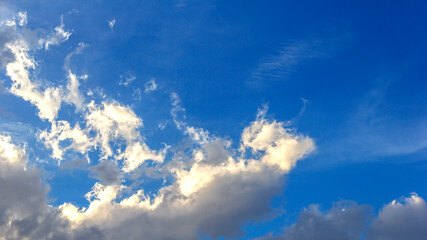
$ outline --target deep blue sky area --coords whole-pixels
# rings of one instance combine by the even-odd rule
[[[35,42],[29,51],[37,65],[31,72],[31,80],[43,86],[67,86],[68,70],[80,77],[80,92],[95,103],[112,102],[128,106],[143,123],[138,131],[151,150],[170,146],[164,161],[175,161],[182,149],[194,149],[173,114],[173,94],[179,95],[184,124],[207,130],[212,136],[229,140],[232,156],[238,156],[242,131],[256,119],[257,111],[268,105],[265,120],[281,122],[296,135],[311,137],[316,148],[280,179],[279,190],[272,198],[264,215],[241,223],[243,234],[227,235],[215,230],[214,234],[202,227],[198,235],[213,239],[217,237],[252,239],[270,234],[279,236],[298,219],[299,214],[313,204],[319,204],[319,209],[327,212],[335,202],[346,200],[371,206],[374,215],[393,200],[417,194],[420,198],[427,199],[427,90],[427,47],[427,1],[224,1],[220,0],[130,1],[87,0],[83,1],[22,0],[14,1],[0,0],[3,22],[19,12],[26,12],[27,23],[18,33],[29,42]],[[90,153],[66,152],[62,161],[52,157],[52,150],[39,137],[40,132],[51,127],[50,121],[38,117],[37,106],[9,91],[13,84],[2,60],[0,83],[0,133],[11,136],[14,142],[26,147],[30,165],[40,168],[40,176],[50,189],[46,197],[55,208],[66,202],[88,209],[90,202],[84,197],[100,179],[93,167],[103,162],[101,144],[94,147]],[[155,169],[154,163],[146,163],[135,172],[124,177],[121,184],[132,189],[144,189],[148,195],[155,196],[158,189],[174,182],[174,177],[161,173],[167,166],[140,178],[144,167]],[[51,34],[58,25],[71,34],[68,39],[54,44],[47,50],[34,40]],[[56,118],[84,126],[82,119],[90,112],[79,112],[71,105],[63,104]],[[115,146],[114,153],[125,152],[124,139]],[[156,84],[154,90],[146,90],[151,82]],[[114,164],[121,166],[121,160],[113,159]],[[126,190],[122,196],[131,196]],[[85,100],[84,106],[92,101]]]

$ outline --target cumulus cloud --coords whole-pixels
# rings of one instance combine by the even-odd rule
[[[128,144],[133,142],[140,137],[137,129],[142,126],[142,120],[136,116],[136,115],[129,107],[123,106],[115,102],[109,103],[103,101],[102,106],[97,106],[93,100],[88,106],[88,112],[85,117],[88,126],[97,133],[95,138],[100,142],[106,158],[114,153],[113,152],[110,146],[110,142],[114,139],[120,139],[125,140]]]
[[[410,197],[404,198],[401,201],[395,200],[384,206],[382,210],[379,212],[378,217],[374,220],[367,233],[366,240],[380,240],[385,239],[390,240],[413,239],[424,239],[427,235],[427,231],[426,227],[427,223],[427,204],[423,198],[414,193]]]
[[[24,149],[12,143],[11,137],[1,135],[0,138],[0,232],[0,238],[5,239],[52,239],[103,239],[103,234],[95,228],[87,228],[83,226],[75,231],[71,230],[69,222],[60,215],[62,215],[58,209],[48,205],[45,196],[48,190],[48,186],[42,183],[40,179],[38,169],[28,165],[28,158]]]
[[[311,138],[292,133],[292,129],[287,129],[283,127],[283,123],[274,121],[270,122],[262,118],[256,121],[255,121],[248,127],[244,131],[242,135],[242,143],[241,148],[243,151],[248,148],[255,152],[263,150],[264,154],[261,160],[273,166],[276,166],[283,170],[289,171],[295,164],[297,160],[303,157],[314,150],[314,143]],[[286,162],[282,160],[286,158]]]
[[[277,235],[272,234],[259,239],[296,240],[326,239],[331,240],[354,240],[361,239],[364,234],[366,237],[362,239],[373,240],[392,240],[415,239],[424,239],[427,233],[425,227],[427,223],[427,205],[424,199],[414,193],[410,197],[404,198],[401,201],[395,200],[383,207],[376,216],[373,215],[371,206],[367,205],[359,205],[353,202],[344,201],[336,203],[332,208],[325,212],[322,212],[317,205],[312,205],[301,213],[295,223],[285,228],[284,233]]]
[[[283,124],[277,122],[274,128],[270,129],[271,134],[264,136],[264,148],[255,150],[260,152],[253,158],[248,158],[232,149],[229,141],[216,137],[206,136],[206,142],[200,142],[192,148],[186,162],[182,162],[180,158],[174,158],[169,162],[163,164],[162,170],[170,175],[173,179],[172,183],[161,188],[154,195],[145,193],[142,188],[129,197],[121,198],[130,188],[117,182],[110,181],[110,185],[96,184],[88,196],[90,207],[81,209],[69,203],[64,203],[60,208],[65,216],[77,227],[82,224],[99,228],[113,239],[118,238],[133,239],[143,235],[149,239],[198,239],[201,233],[213,237],[237,237],[242,236],[241,224],[254,220],[259,220],[266,216],[270,210],[269,204],[273,197],[281,191],[284,182],[283,177],[297,161],[314,149],[314,145],[308,145],[303,142],[310,138],[293,134],[284,129]],[[303,154],[277,156],[276,162],[293,162],[284,165],[290,168],[280,168],[263,158],[280,148],[267,150],[273,146],[282,146],[284,139],[288,140],[295,139],[289,148],[298,148]],[[256,135],[260,133],[248,130],[255,124],[269,126],[273,123],[265,119],[258,119],[242,132]],[[140,157],[146,155],[143,145],[130,145],[135,156]],[[132,163],[125,164],[123,169],[125,173],[132,168]],[[166,232],[162,226],[170,226]],[[155,164],[162,164],[160,160]]]
[[[19,14],[13,20],[16,24],[9,26],[1,26],[1,30],[11,33],[4,38],[4,52],[11,54],[11,58],[1,59],[6,65],[6,74],[12,81],[10,92],[30,102],[38,108],[40,118],[48,120],[51,124],[50,129],[39,131],[39,139],[45,143],[46,147],[52,149],[54,158],[61,160],[66,151],[71,150],[85,155],[90,149],[100,146],[105,159],[112,156],[113,151],[110,145],[115,140],[125,140],[126,145],[131,145],[120,157],[125,160],[128,171],[135,168],[148,159],[160,161],[165,151],[157,152],[150,150],[139,133],[138,128],[142,126],[142,120],[136,116],[132,110],[113,101],[109,103],[104,102],[99,105],[92,101],[86,108],[84,95],[79,91],[80,81],[88,76],[77,77],[70,69],[70,60],[73,55],[81,53],[87,45],[82,43],[72,52],[66,56],[64,67],[67,72],[68,82],[66,86],[52,87],[54,86],[45,87],[31,78],[31,71],[35,69],[36,62],[29,53],[31,49],[25,38],[19,34],[16,21],[21,21],[25,14]],[[82,112],[85,116],[83,123],[77,123],[73,126],[65,120],[57,120],[58,113],[61,108],[62,103],[68,103],[74,105],[77,111]],[[63,30],[64,25],[61,17],[61,25],[55,29],[56,33],[40,40],[44,44],[46,49],[51,45],[60,43],[67,40],[70,34]],[[128,75],[124,84],[127,85],[136,78],[132,75]],[[137,153],[146,153],[142,157],[134,155]],[[95,136],[91,136],[91,131],[95,132]],[[142,151],[134,152],[138,149]]]
[[[38,131],[38,137],[52,152],[52,157],[62,161],[68,152],[88,157],[90,152],[99,150],[101,160],[94,166],[82,164],[97,181],[86,195],[88,207],[81,207],[68,202],[56,207],[50,206],[46,198],[48,187],[40,178],[38,169],[30,164],[24,148],[13,144],[10,137],[0,135],[0,224],[0,238],[11,239],[142,239],[198,239],[204,236],[215,238],[237,238],[243,236],[242,224],[263,219],[271,213],[271,201],[283,188],[285,175],[294,168],[296,164],[315,150],[314,140],[289,127],[289,123],[267,119],[267,107],[259,110],[256,119],[243,129],[237,148],[228,140],[211,134],[208,130],[192,125],[186,121],[185,110],[177,93],[171,93],[172,106],[171,115],[176,127],[192,141],[183,151],[169,152],[169,145],[157,150],[151,149],[139,129],[143,127],[143,121],[130,107],[108,99],[102,101],[86,100],[79,90],[81,78],[74,74],[69,67],[70,58],[85,46],[81,45],[64,59],[68,82],[67,86],[47,87],[31,78],[31,72],[38,66],[30,53],[34,50],[16,29],[26,25],[26,14],[20,13],[11,20],[2,22],[0,40],[0,63],[6,67],[6,73],[11,81],[10,92],[37,106],[39,118],[48,120],[50,128]],[[413,195],[400,202],[395,201],[385,206],[367,229],[366,225],[370,216],[369,207],[352,203],[340,203],[324,213],[314,205],[303,211],[295,224],[286,228],[284,233],[270,238],[287,239],[358,239],[364,231],[368,239],[398,239],[415,238],[426,235],[423,227],[426,222],[426,202],[420,197]],[[149,165],[164,181],[158,189],[150,191],[128,182],[140,177],[134,172]],[[62,19],[61,25],[55,28],[55,32],[39,42],[45,50],[68,39],[71,33],[65,31]],[[63,102],[75,106],[79,121],[73,124],[57,117]],[[120,84],[126,86],[136,79],[134,75],[122,75]],[[156,90],[157,84],[153,81],[144,87],[149,92]],[[278,64],[278,72],[285,66]],[[289,56],[275,59],[293,59]]]
[[[304,210],[299,216],[296,223],[286,228],[283,235],[267,237],[263,239],[300,240],[358,240],[366,227],[366,222],[371,218],[370,207],[365,205],[358,205],[352,202],[337,202],[335,206],[326,212],[322,212],[317,205],[312,205],[307,209]]]

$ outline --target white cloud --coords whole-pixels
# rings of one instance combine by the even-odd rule
[[[126,72],[125,74],[121,75],[120,74],[120,78],[119,85],[128,86],[135,80],[136,80],[136,76],[134,74],[130,72]]]
[[[395,200],[383,207],[375,217],[372,213],[373,206],[365,205],[359,205],[353,202],[343,201],[339,202],[326,212],[322,212],[317,205],[311,205],[300,214],[295,224],[285,228],[283,233],[276,235],[272,234],[259,239],[292,240],[340,239],[347,240],[355,240],[359,239],[374,240],[385,240],[424,239],[427,233],[425,226],[427,222],[427,203],[420,197],[414,193],[410,197],[404,198],[400,201]]]
[[[52,123],[50,131],[46,130],[39,132],[39,138],[43,141],[47,148],[51,148],[53,150],[52,157],[62,161],[62,159],[64,152],[71,149],[82,154],[87,153],[95,144],[94,140],[88,136],[89,134],[86,129],[81,129],[78,124],[73,127],[72,128],[67,121],[57,121]],[[63,147],[65,140],[70,140],[71,142],[67,145]]]
[[[155,81],[155,79],[152,79],[146,83],[145,83],[144,87],[145,85],[145,89],[144,91],[145,93],[149,93],[155,91],[157,89],[157,85]]]
[[[12,139],[7,136],[0,136],[0,231],[0,239],[45,239],[49,240],[60,239],[103,239],[102,233],[95,228],[88,229],[84,226],[80,226],[79,229],[71,230],[66,219],[62,218],[58,209],[47,204],[46,197],[48,186],[41,182],[37,168],[28,165],[28,158],[23,148],[12,143]]]
[[[107,21],[109,26],[112,31],[114,30],[114,27],[116,23],[116,21],[114,18],[113,20]]]
[[[18,12],[17,17],[17,21],[19,26],[25,26],[27,23],[27,12],[25,11],[23,12]]]
[[[192,140],[200,144],[205,144],[209,142],[209,133],[208,131],[201,128],[197,128],[192,126],[187,126],[185,129],[185,134],[189,135]]]
[[[284,128],[284,123],[274,121],[269,123],[265,118],[260,118],[252,123],[249,127],[245,128],[242,135],[242,141],[241,150],[244,151],[249,148],[254,152],[263,151],[264,154],[261,160],[269,165],[276,166],[285,171],[288,171],[296,164],[297,160],[312,152],[315,148],[314,142],[311,138],[303,136],[299,134],[294,134],[291,129]],[[259,117],[263,115],[258,114]]]
[[[25,100],[30,102],[36,106],[39,110],[39,117],[51,121],[55,119],[62,103],[61,94],[62,96],[60,88],[49,87],[42,91],[39,90],[39,86],[31,81],[29,75],[29,70],[35,68],[35,64],[33,59],[29,57],[28,53],[29,49],[24,40],[16,40],[15,42],[7,44],[7,46],[11,51],[15,57],[14,61],[7,64],[6,69],[6,74],[9,76],[13,83],[10,89],[10,92],[21,97]]]
[[[46,39],[40,39],[39,41],[39,45],[44,47],[47,51],[48,50],[50,46],[57,45],[68,40],[72,33],[64,30],[63,16],[61,14],[61,23],[59,26],[55,27],[55,32],[50,34]]]
[[[266,138],[263,146],[264,150],[270,149],[260,154],[255,158],[246,158],[242,156],[233,156],[236,151],[230,148],[231,142],[222,139],[209,137],[206,131],[204,143],[196,146],[193,150],[189,160],[184,163],[178,158],[164,164],[161,171],[168,171],[174,180],[171,184],[163,187],[153,196],[147,195],[141,190],[127,198],[120,199],[120,191],[125,191],[128,187],[116,185],[107,195],[116,197],[103,201],[99,196],[92,201],[88,209],[80,209],[68,203],[64,204],[61,208],[64,212],[65,216],[77,226],[84,223],[89,226],[101,227],[112,238],[129,238],[130,234],[144,235],[151,239],[160,239],[171,238],[175,233],[175,238],[184,239],[197,239],[198,231],[203,231],[211,237],[232,237],[241,236],[240,227],[242,223],[261,218],[269,212],[269,204],[273,196],[280,190],[283,183],[281,176],[289,171],[294,164],[288,164],[290,168],[276,168],[283,162],[294,162],[300,159],[314,149],[314,145],[300,143],[310,138],[301,138],[282,129],[282,123],[275,123],[272,132],[279,131]],[[127,157],[123,168],[124,172],[131,171],[148,159],[154,160],[156,165],[162,164],[163,156],[156,160],[157,155],[143,145],[138,143],[128,147],[119,159]],[[283,150],[274,146],[283,146],[282,139],[288,140],[292,139],[297,143],[289,145],[287,150],[292,150],[291,156],[277,154],[274,165],[263,159],[277,151]],[[126,231],[117,231],[126,221],[135,223],[126,226]],[[169,231],[165,231],[158,226],[166,225],[175,222]],[[264,125],[269,126],[274,123],[258,119]],[[200,213],[207,209],[213,210],[206,215]],[[97,185],[95,192],[106,187]],[[302,152],[305,154],[296,154],[292,152]],[[246,215],[239,215],[243,211]],[[285,137],[283,132],[287,132]],[[137,225],[145,228],[136,227]]]
[[[77,76],[70,71],[69,70],[68,77],[69,81],[66,88],[67,88],[68,92],[64,99],[65,102],[72,103],[74,104],[77,110],[81,110],[83,108],[84,98],[79,89],[80,84]],[[80,79],[84,79],[88,76],[84,76]]]
[[[126,173],[133,171],[146,161],[151,160],[158,162],[163,162],[168,147],[166,146],[163,150],[159,152],[151,150],[145,143],[136,142],[136,143],[127,146],[127,147],[123,153],[117,156],[118,159],[124,159],[124,163],[123,170]]]
[[[263,58],[253,73],[253,77],[256,79],[262,79],[266,78],[279,79],[285,78],[291,73],[295,71],[295,67],[303,61],[308,59],[317,58],[325,55],[322,49],[322,41],[295,41],[284,44],[284,46],[279,49],[276,54],[272,54],[267,56]]]
[[[108,103],[104,102],[99,106],[92,101],[88,106],[88,112],[85,118],[88,126],[97,133],[97,139],[101,144],[103,150],[106,157],[112,156],[113,152],[110,146],[110,142],[113,140],[125,140],[128,145],[140,139],[138,128],[142,126],[142,120],[136,116],[136,115],[129,107],[123,106],[115,102]]]
[[[172,101],[173,108],[171,109],[170,113],[176,126],[176,127],[180,130],[187,124],[182,120],[185,119],[185,110],[181,105],[181,101],[179,96],[177,93],[173,92],[170,97]]]
[[[207,130],[189,125],[185,120],[185,111],[177,94],[171,94],[173,107],[171,114],[177,127],[194,142],[182,154],[177,151],[170,161],[165,161],[167,146],[160,150],[151,150],[139,130],[143,125],[142,119],[129,107],[112,100],[105,100],[98,104],[93,100],[84,108],[85,100],[79,90],[79,79],[70,69],[69,62],[71,57],[79,48],[65,58],[65,66],[69,81],[67,86],[51,87],[44,88],[30,79],[30,71],[37,66],[29,54],[30,50],[22,37],[8,45],[15,59],[7,64],[7,73],[12,81],[11,92],[36,106],[39,110],[40,118],[49,120],[52,128],[39,132],[39,137],[52,152],[54,158],[61,160],[68,150],[87,156],[88,152],[99,147],[102,152],[102,162],[89,170],[103,183],[97,182],[86,196],[89,203],[88,208],[80,208],[69,203],[64,203],[58,208],[51,207],[52,211],[56,211],[55,220],[64,225],[65,235],[75,236],[86,229],[96,229],[94,236],[101,238],[103,234],[108,239],[130,239],[141,236],[151,239],[177,238],[182,239],[197,239],[201,231],[212,237],[237,237],[242,235],[241,224],[260,219],[270,212],[270,201],[282,188],[284,175],[301,159],[314,150],[314,143],[310,138],[299,135],[284,127],[284,123],[264,119],[265,112],[242,132],[242,149],[253,149],[253,156],[247,157],[244,152],[231,148],[231,142],[218,137],[211,136]],[[150,160],[155,171],[162,171],[159,175],[168,179],[156,193],[147,193],[136,185],[129,186],[122,185],[122,180]],[[70,103],[76,106],[84,118],[73,125],[66,121],[56,119],[62,102]],[[56,31],[60,37],[44,42],[45,49],[67,38],[62,24]],[[40,200],[37,206],[46,208],[45,191],[36,189]],[[130,74],[122,78],[122,85],[128,86],[136,77]],[[154,81],[149,86],[150,91],[155,90],[156,85]],[[42,186],[36,170],[33,177]],[[25,159],[22,154],[15,159]],[[38,239],[33,234],[27,238]],[[168,232],[164,230],[164,226],[169,226]],[[56,232],[59,229],[49,229]]]

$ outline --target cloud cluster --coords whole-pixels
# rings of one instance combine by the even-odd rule
[[[83,226],[76,230],[72,230],[68,221],[62,217],[62,213],[58,209],[48,205],[47,201],[45,196],[49,187],[41,182],[38,169],[28,164],[28,158],[25,151],[22,147],[13,144],[10,137],[0,135],[0,235],[0,239],[49,239],[53,240],[58,239],[103,239],[103,234],[95,228],[87,228]]]
[[[39,140],[52,150],[52,157],[60,161],[66,161],[69,152],[89,159],[89,153],[97,154],[96,165],[80,164],[83,168],[87,167],[93,177],[99,180],[85,196],[89,204],[84,208],[71,203],[64,203],[57,207],[50,206],[46,198],[48,186],[42,182],[38,169],[30,163],[24,147],[16,145],[10,137],[0,135],[0,239],[181,239],[220,238],[237,238],[243,236],[242,224],[263,219],[271,213],[270,202],[283,188],[284,176],[295,167],[298,162],[315,150],[314,140],[288,127],[287,123],[266,118],[266,108],[260,110],[256,119],[243,129],[237,148],[229,140],[212,135],[209,131],[189,124],[185,119],[185,112],[178,94],[171,93],[172,106],[171,115],[177,128],[193,142],[181,152],[169,151],[169,146],[156,150],[151,149],[140,131],[144,121],[129,107],[111,99],[86,99],[80,90],[80,81],[88,76],[77,76],[69,68],[70,57],[86,46],[81,44],[76,51],[68,55],[65,60],[65,69],[68,82],[66,86],[52,86],[35,81],[32,72],[38,66],[30,52],[38,50],[46,50],[67,40],[72,34],[65,30],[63,21],[51,34],[41,39],[35,49],[19,31],[26,25],[26,14],[21,12],[11,19],[0,21],[0,32],[6,33],[0,37],[0,62],[6,69],[6,74],[11,80],[10,92],[35,106],[41,119],[50,124],[48,128],[38,132]],[[395,201],[385,206],[366,231],[365,225],[369,216],[369,207],[355,204],[338,205],[324,214],[314,205],[301,214],[296,223],[287,228],[283,235],[270,237],[281,239],[357,239],[363,232],[367,231],[367,239],[403,239],[424,236],[427,206],[424,200],[415,194],[401,202]],[[153,170],[164,182],[157,190],[148,191],[137,184],[128,184],[151,176],[136,173],[140,168]],[[78,120],[74,125],[58,116],[64,103],[74,107]],[[157,85],[154,81],[145,86],[148,92],[156,90]],[[123,85],[128,86],[135,78],[124,78]]]
[[[191,149],[191,153],[185,161],[179,158],[175,158],[163,165],[162,170],[173,178],[172,183],[163,187],[154,195],[145,194],[142,188],[129,197],[119,198],[129,189],[124,185],[117,184],[109,185],[97,183],[87,197],[90,202],[90,207],[81,209],[69,203],[63,204],[60,208],[65,216],[77,227],[82,224],[99,228],[113,238],[124,237],[128,239],[135,239],[139,236],[146,236],[150,239],[198,239],[201,233],[211,237],[237,237],[242,235],[240,227],[243,223],[253,220],[258,220],[267,215],[270,209],[269,204],[272,198],[282,190],[283,178],[297,160],[314,150],[314,143],[310,138],[292,134],[283,127],[282,123],[272,123],[265,119],[258,119],[244,130],[245,138],[256,139],[264,148],[255,147],[242,140],[242,148],[253,151],[253,157],[245,157],[245,153],[230,149],[229,141],[216,137],[209,137],[205,143],[195,140],[196,146]],[[282,151],[282,148],[297,149],[289,155],[274,155],[278,158],[272,161],[267,157],[276,151]],[[254,125],[268,128],[271,124],[275,124],[268,134],[264,132],[251,131]],[[121,231],[124,223],[133,223],[127,225],[131,230]],[[171,230],[165,231],[161,226],[170,226]],[[125,167],[123,171],[128,172]]]
[[[373,218],[372,207],[365,205],[359,205],[353,202],[339,202],[326,212],[320,211],[318,205],[312,205],[301,213],[295,223],[285,229],[283,234],[274,236],[270,235],[260,239],[295,240],[317,240],[321,239],[336,240],[353,240],[362,239],[363,234],[366,240],[392,240],[415,239],[424,239],[427,233],[425,226],[427,223],[427,203],[420,197],[414,193],[410,197],[404,198],[400,201],[394,200],[390,203],[386,205],[379,211],[378,215]]]
[[[139,239],[142,235],[149,239],[198,239],[202,234],[214,237],[236,237],[242,234],[240,227],[242,223],[260,219],[268,214],[270,201],[282,188],[284,174],[288,173],[296,162],[314,150],[314,143],[312,139],[285,128],[283,123],[268,120],[263,117],[259,117],[243,131],[240,149],[232,149],[229,141],[212,135],[204,129],[192,126],[174,114],[183,111],[178,94],[172,94],[173,104],[172,115],[177,127],[195,143],[186,152],[186,156],[174,155],[165,163],[167,146],[157,151],[149,148],[139,130],[143,125],[143,121],[129,107],[112,100],[104,100],[99,103],[94,100],[85,99],[79,89],[81,77],[77,77],[69,68],[70,54],[64,61],[69,83],[65,86],[47,86],[33,81],[31,73],[36,67],[35,61],[30,54],[30,47],[25,38],[19,34],[19,28],[12,26],[16,37],[4,46],[12,52],[13,60],[6,63],[6,73],[12,81],[10,92],[34,105],[38,110],[39,117],[50,122],[50,128],[38,132],[39,139],[52,149],[52,157],[63,161],[65,152],[74,152],[84,156],[95,149],[100,149],[100,161],[98,165],[90,167],[91,173],[99,180],[86,195],[90,205],[86,208],[80,208],[70,203],[65,203],[57,208],[49,207],[44,199],[47,190],[39,189],[36,193],[23,191],[18,193],[39,196],[39,205],[52,209],[70,234],[78,233],[86,229],[96,229],[109,239]],[[147,193],[143,190],[126,185],[121,181],[144,164],[147,160],[151,160],[154,168],[170,181],[154,193]],[[82,118],[74,125],[63,119],[58,119],[58,113],[64,103],[70,104],[76,108],[76,115]],[[44,49],[68,39],[69,35],[65,34],[63,21],[44,43]],[[145,86],[152,92],[157,88],[154,81]],[[171,226],[169,231],[164,231],[164,226]],[[290,154],[282,154],[284,150]]]

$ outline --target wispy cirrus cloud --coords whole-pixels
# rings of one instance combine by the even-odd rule
[[[337,36],[327,36],[308,39],[292,40],[284,41],[278,49],[268,54],[261,58],[258,64],[250,74],[250,79],[246,82],[251,86],[262,86],[263,82],[272,80],[279,81],[288,79],[292,74],[298,70],[298,67],[316,59],[327,58],[333,55],[336,50],[340,48],[342,44],[350,39],[349,35]]]
[[[292,73],[296,70],[295,68],[304,61],[325,56],[327,56],[323,48],[322,41],[318,40],[310,41],[299,40],[301,41],[293,41],[285,43],[275,52],[277,53],[270,54],[261,59],[259,64],[252,74],[252,77],[258,80],[265,79],[275,79],[273,80],[285,79]]]

